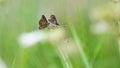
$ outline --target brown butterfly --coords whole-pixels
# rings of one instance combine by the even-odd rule
[[[56,15],[50,15],[50,19],[48,19],[49,22],[55,25],[59,25],[55,16]]]
[[[45,16],[43,14],[39,22],[39,29],[43,29],[47,27],[49,24]]]

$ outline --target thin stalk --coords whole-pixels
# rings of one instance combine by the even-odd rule
[[[14,57],[10,68],[16,68],[14,67],[16,62],[16,61],[18,53],[17,55],[16,53],[15,57]]]
[[[115,8],[114,14],[115,16],[114,15],[115,19],[113,23],[115,24],[115,26],[117,33],[118,43],[119,47],[118,45],[119,51],[120,54],[120,27],[119,14],[118,14],[120,6],[119,8],[119,6],[120,2],[119,4],[119,0],[114,0]]]
[[[63,61],[65,65],[65,68],[73,68],[70,62],[69,58],[67,54],[64,54],[60,48],[58,48],[61,58]]]
[[[85,68],[90,68],[90,64],[89,63],[86,55],[82,46],[82,44],[79,39],[76,31],[74,26],[73,25],[71,21],[69,21],[70,20],[72,19],[69,19],[69,18],[68,16],[68,21],[70,23],[68,23],[70,27],[71,32],[73,36],[73,40],[74,39],[76,43],[80,53],[82,57],[83,61],[85,65]]]

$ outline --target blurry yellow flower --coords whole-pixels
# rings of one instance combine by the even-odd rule
[[[0,3],[4,1],[2,0],[0,0]]]
[[[104,20],[110,23],[116,21],[114,20],[119,19],[120,21],[120,11],[119,13],[120,9],[120,3],[115,3],[111,2],[105,5],[105,6],[93,8],[91,11],[91,18],[93,18],[95,20]]]

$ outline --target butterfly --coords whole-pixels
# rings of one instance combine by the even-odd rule
[[[43,14],[39,22],[39,28],[40,30],[48,27],[49,29],[54,28],[54,27],[59,25],[55,16],[56,15],[50,15],[50,19],[48,19],[48,22],[45,16]],[[51,24],[52,24],[52,25],[51,26]]]
[[[45,16],[43,14],[39,22],[39,28],[40,30],[45,28],[48,27],[49,24]]]
[[[50,15],[50,19],[48,19],[49,22],[55,25],[59,25],[55,16],[56,15]]]

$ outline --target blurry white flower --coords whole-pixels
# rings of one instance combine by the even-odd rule
[[[67,39],[66,39],[61,43],[63,44],[59,45],[59,49],[61,49],[62,53],[72,55],[78,52],[78,49],[75,42],[69,38]]]
[[[65,30],[61,28],[56,29],[52,30],[51,29],[48,39],[51,43],[57,43],[62,41],[65,37]]]
[[[34,32],[25,33],[21,34],[19,38],[19,42],[22,46],[26,48],[27,47],[34,45],[40,41],[43,41],[46,37],[46,33],[42,31],[32,31]]]
[[[0,59],[0,68],[7,68],[6,64]]]
[[[91,27],[91,29],[92,33],[97,34],[102,34],[108,31],[108,24],[104,21],[99,21],[101,22],[94,23]]]
[[[22,46],[22,47],[26,48],[27,47],[32,46],[39,42],[44,41],[49,41],[50,43],[57,44],[64,40],[65,36],[65,30],[61,28],[59,28],[55,29],[46,31],[48,32],[42,31],[38,30],[40,31],[35,31],[27,33],[25,33],[21,34],[19,38],[19,42]]]

